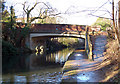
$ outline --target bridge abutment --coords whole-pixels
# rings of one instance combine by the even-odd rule
[[[34,51],[36,51],[36,49],[41,50],[41,49],[46,50],[46,38],[42,37],[30,37],[30,49]]]

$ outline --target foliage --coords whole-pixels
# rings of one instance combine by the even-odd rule
[[[2,3],[2,11],[4,11],[5,7],[5,5],[1,0],[0,3]]]
[[[11,22],[10,20],[11,28],[13,28],[15,27],[16,20],[15,11],[12,5],[10,8],[10,13],[11,11],[10,16],[10,18]]]
[[[101,30],[105,31],[107,27],[112,27],[111,22],[111,20],[103,18],[98,18],[97,21],[92,25],[95,26],[101,26]]]
[[[62,50],[62,49],[67,47],[68,46],[64,45],[61,43],[54,40],[51,41],[49,38],[46,42],[46,46],[49,50],[50,51],[46,53],[52,52],[59,51],[57,50]]]
[[[2,56],[14,56],[18,54],[17,52],[17,48],[16,48],[9,42],[2,40]]]
[[[19,28],[15,27],[11,29],[9,24],[11,23],[6,23],[4,27],[2,32],[2,36],[3,40],[7,41],[11,43],[15,46],[17,47],[21,47],[21,43],[29,33],[29,28],[25,26],[24,28],[18,27]]]
[[[3,35],[2,33],[3,39],[7,41],[8,39],[8,38],[12,40],[14,39],[14,35],[15,31],[14,31],[16,24],[16,19],[15,12],[13,8],[13,7],[12,5],[10,9],[11,13],[10,13],[6,10],[3,11],[2,20],[3,23],[4,21],[3,32],[2,30]]]
[[[7,41],[9,39],[7,38],[13,39],[14,37],[14,31],[16,20],[15,12],[13,8],[13,7],[12,5],[10,11],[11,9],[11,13],[8,12],[8,10],[4,10],[3,13],[2,18],[2,22],[4,22],[3,31],[2,30],[3,35],[2,33],[3,39]],[[11,36],[8,36],[9,35]]]
[[[16,46],[17,47],[21,47],[21,43],[29,33],[30,29],[26,26],[23,28],[21,28],[17,29],[16,27],[14,36],[15,40],[14,38],[14,42]]]
[[[78,39],[76,38],[71,38],[65,37],[67,38],[58,38],[58,42],[63,43],[61,44],[65,45],[69,47],[77,43],[78,43]]]
[[[4,73],[5,71],[9,70],[10,67],[11,69],[15,66],[17,61],[19,60],[19,58],[18,53],[19,55],[18,50],[18,49],[14,47],[16,46],[13,46],[10,42],[2,40],[2,67],[3,65],[2,69]]]
[[[4,10],[2,16],[2,21],[5,22],[10,22],[10,15],[8,11],[6,10]]]
[[[21,37],[25,38],[29,33],[30,29],[26,26],[25,27],[21,29]]]
[[[14,25],[15,22],[16,24],[16,20],[15,11],[12,5],[10,8],[10,12],[9,14],[8,10],[3,10],[2,13],[2,22],[9,22],[9,23]]]
[[[6,10],[3,11],[2,20],[3,23],[4,21],[3,25],[4,23],[3,27],[2,36],[3,40],[7,41],[11,43],[15,46],[17,47],[21,47],[21,43],[25,38],[28,34],[29,32],[29,28],[25,26],[22,28],[21,29],[21,24],[19,25],[16,24],[16,20],[15,11],[12,5],[10,8],[10,13]]]

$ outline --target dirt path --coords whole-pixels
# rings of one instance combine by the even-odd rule
[[[102,60],[103,60],[104,56],[104,54],[107,37],[103,35],[99,35],[101,36],[97,36],[95,40],[94,50],[93,51],[94,57],[94,61],[89,61],[87,58],[87,54],[86,56],[85,50],[75,50],[72,55],[71,54],[68,60],[65,64],[63,68],[63,71],[64,73],[62,77],[62,82],[99,82],[103,80],[104,78],[105,80],[105,73],[104,75],[102,68],[100,71],[99,68],[100,70],[100,65],[99,65]]]

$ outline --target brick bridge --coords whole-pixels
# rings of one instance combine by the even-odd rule
[[[92,49],[91,46],[92,46],[90,41],[88,32],[88,28],[86,28],[86,25],[77,25],[61,24],[32,24],[31,27],[32,25],[31,30],[29,35],[26,39],[26,45],[28,45],[28,47],[32,50],[34,50],[37,45],[39,45],[39,43],[44,46],[46,45],[45,42],[46,44],[46,39],[49,37],[71,37],[80,38],[84,38],[85,40],[85,48],[87,53],[91,55],[92,53],[91,54]]]

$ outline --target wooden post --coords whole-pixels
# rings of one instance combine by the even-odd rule
[[[88,29],[86,25],[86,29],[85,38],[85,49],[88,56],[89,51],[88,46]]]
[[[93,59],[92,48],[92,44],[90,40],[90,36],[88,34],[88,41],[89,53],[89,59],[91,60],[95,60]]]
[[[86,28],[85,41],[85,49],[89,59],[92,60],[93,60],[92,51],[92,43],[91,43],[88,31],[89,29],[87,26]]]

